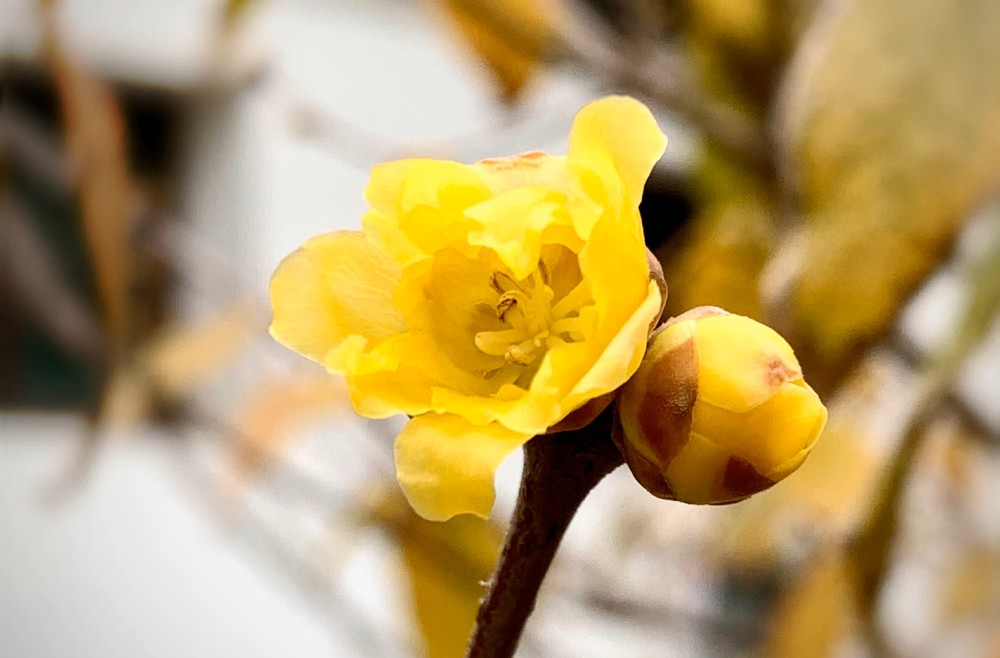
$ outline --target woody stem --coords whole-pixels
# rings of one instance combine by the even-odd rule
[[[539,588],[547,572],[561,540],[578,507],[590,492],[605,476],[624,462],[611,439],[612,408],[609,408],[586,428],[538,437],[525,444],[523,471],[518,499],[500,558],[478,613],[475,628],[465,658],[510,658],[514,654],[526,622],[533,609]]]

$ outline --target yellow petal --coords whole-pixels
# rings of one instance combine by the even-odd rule
[[[369,182],[364,191],[364,196],[372,208],[387,217],[394,218],[417,205],[439,206],[441,191],[453,186],[478,188],[484,186],[468,166],[457,162],[420,158],[410,158],[380,164],[373,167]]]
[[[370,244],[361,232],[339,231],[311,239],[281,262],[271,280],[270,287],[273,316],[270,332],[277,341],[320,363],[349,336],[358,335],[370,343],[376,343],[406,329],[403,319],[392,304],[392,295],[400,279],[400,271],[390,259]]]
[[[478,331],[503,329],[503,325],[497,316],[496,309],[498,294],[487,284],[494,269],[487,258],[468,258],[455,249],[450,248],[439,251],[432,259],[427,259],[406,269],[395,298],[397,308],[402,312],[411,331],[418,332],[433,339],[434,353],[451,362],[460,365],[466,373],[464,379],[441,383],[462,390],[474,390],[480,393],[492,392],[496,387],[491,387],[481,378],[486,373],[504,365],[503,357],[487,356],[476,347],[475,336]],[[480,375],[480,382],[466,382],[471,372]]]
[[[594,227],[591,239],[580,254],[580,268],[595,304],[581,309],[581,319],[596,325],[582,342],[570,343],[554,348],[547,353],[531,385],[531,403],[512,407],[497,417],[508,426],[523,429],[531,422],[554,423],[589,399],[618,388],[636,371],[645,349],[649,324],[659,310],[660,296],[658,286],[650,281],[644,245],[638,237],[610,218],[604,218]],[[550,399],[558,399],[555,418],[542,416],[538,410],[548,411]]]
[[[515,188],[467,209],[464,214],[480,226],[468,233],[469,244],[491,248],[519,281],[528,276],[537,268],[542,246],[542,235],[549,226],[557,223],[568,224],[568,216],[561,220],[558,214],[564,196],[546,187],[534,185]]]
[[[503,386],[495,395],[489,397],[473,395],[447,388],[435,389],[433,396],[433,410],[442,413],[454,413],[477,425],[498,421],[513,431],[528,435],[541,434],[561,419],[566,413],[561,413],[563,392],[556,390],[539,390],[533,385],[531,394],[525,394],[525,390],[513,385]]]
[[[665,474],[671,489],[679,500],[694,504],[704,504],[721,502],[720,497],[724,499],[725,495],[721,485],[725,468],[731,455],[708,439],[692,431],[684,446],[669,465]]]
[[[365,197],[373,209],[363,220],[365,231],[371,241],[394,258],[398,266],[405,266],[448,245],[463,243],[471,224],[462,214],[465,209],[490,197],[490,190],[472,167],[457,162],[426,159],[407,159],[382,164],[373,168],[371,179],[365,191]]]
[[[737,413],[745,413],[767,401],[784,383],[802,379],[802,373],[791,347],[777,332],[763,324],[739,315],[721,315],[697,319],[695,336],[698,348],[699,366],[699,399],[717,407]]]
[[[496,423],[478,427],[452,414],[427,414],[411,419],[396,439],[395,458],[397,478],[412,507],[425,518],[432,520],[444,520],[468,512],[487,519],[495,498],[493,479],[495,470],[510,453],[529,439],[529,435],[514,432]]]
[[[614,337],[607,345],[594,364],[574,388],[563,404],[566,411],[571,410],[585,401],[616,389],[626,382],[637,370],[645,352],[650,323],[660,310],[661,300],[659,286],[654,282],[649,282],[646,297]]]
[[[408,332],[390,338],[360,357],[348,377],[352,403],[359,414],[371,418],[382,418],[401,413],[413,416],[432,410],[433,396],[442,387],[471,391],[481,390],[484,385],[483,379],[455,364],[445,346],[430,333]]]
[[[538,151],[533,151],[506,157],[485,159],[471,165],[494,194],[501,194],[515,188],[525,186],[542,186],[565,193],[569,192],[570,184],[569,173],[565,156],[556,156]]]
[[[395,218],[390,218],[374,210],[370,210],[363,216],[361,221],[363,230],[367,238],[376,248],[391,257],[400,268],[404,268],[427,256],[424,251],[418,248],[406,235],[399,226],[398,222]]]
[[[786,473],[791,471],[781,467],[815,443],[825,423],[827,412],[816,393],[800,379],[799,382],[783,384],[768,400],[746,413],[736,413],[709,404],[699,397],[694,406],[692,430],[707,437],[722,449],[749,462],[762,474],[780,471]]]
[[[591,294],[601,314],[601,325],[615,331],[642,302],[646,296],[649,280],[649,264],[641,238],[609,218],[604,218],[594,227],[591,238],[580,254],[580,267],[584,279],[589,285]]]
[[[580,110],[574,121],[569,140],[568,158],[585,163],[603,178],[611,190],[617,188],[609,174],[609,168],[617,173],[626,198],[630,204],[637,206],[647,179],[653,167],[662,155],[667,141],[648,108],[635,99],[621,96],[611,96],[592,102]]]

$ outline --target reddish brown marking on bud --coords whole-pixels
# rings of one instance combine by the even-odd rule
[[[768,365],[767,379],[770,386],[776,388],[787,382],[798,378],[801,374],[790,368],[781,358],[774,358]]]
[[[761,474],[747,461],[738,457],[732,457],[728,460],[723,477],[723,485],[727,490],[735,495],[743,498],[766,489],[775,483]]]
[[[665,472],[671,463],[689,439],[695,402],[698,389],[698,358],[694,339],[690,338],[647,365],[645,376],[645,394],[639,406],[637,420],[645,442],[656,455],[660,471]]]
[[[635,478],[645,489],[658,498],[670,500],[676,500],[676,496],[666,480],[664,473],[637,450],[632,447],[631,443],[627,440],[616,409],[615,418],[612,433],[612,439],[622,453],[629,468]]]

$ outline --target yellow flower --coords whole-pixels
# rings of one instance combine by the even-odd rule
[[[397,478],[414,508],[430,520],[468,512],[487,517],[494,499],[493,473],[510,452],[588,402],[620,387],[638,367],[646,344],[648,328],[661,311],[663,300],[657,283],[650,278],[638,208],[643,186],[666,141],[647,108],[633,99],[612,96],[589,104],[575,117],[566,157],[535,152],[471,164],[413,158],[376,166],[365,194],[371,208],[362,219],[363,232],[340,231],[313,238],[283,261],[271,280],[274,338],[346,378],[355,410],[369,418],[404,413],[412,417],[396,440]]]
[[[756,321],[711,307],[700,307],[670,320],[654,334],[639,370],[620,391],[615,439],[636,479],[655,496],[698,504],[719,504],[735,502],[770,487],[800,467],[825,425],[827,411],[817,395],[806,383],[792,349],[780,335]]]

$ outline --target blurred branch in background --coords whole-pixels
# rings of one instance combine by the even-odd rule
[[[705,96],[692,74],[692,63],[681,45],[647,37],[637,43],[610,31],[585,3],[578,0],[566,3],[542,2],[540,10],[534,3],[517,0],[496,3],[483,0],[449,0],[442,3],[470,42],[486,52],[485,58],[497,74],[508,98],[514,98],[520,92],[530,71],[540,63],[572,65],[595,77],[610,88],[635,95],[659,107],[674,111],[694,125],[705,136],[751,163],[767,165],[768,152],[763,127],[733,108]],[[478,41],[483,33],[503,44],[503,51],[495,53]],[[630,23],[644,32],[652,26],[638,12]],[[659,14],[653,3],[637,2],[621,5],[626,9],[640,7]],[[519,75],[511,77],[509,61],[518,57]]]
[[[969,275],[971,295],[957,333],[929,363],[925,373],[915,385],[918,392],[902,431],[903,439],[883,478],[882,487],[857,535],[849,542],[848,561],[866,634],[878,655],[890,656],[894,654],[880,629],[877,604],[891,565],[891,558],[899,539],[904,511],[903,500],[919,454],[928,436],[928,425],[940,411],[941,405],[956,385],[956,378],[971,352],[977,347],[1000,314],[1000,231],[993,244],[979,260],[970,267]]]
[[[104,324],[112,349],[116,352],[124,351],[130,330],[129,325],[128,295],[132,279],[131,251],[130,247],[134,197],[133,185],[128,171],[122,121],[117,102],[108,86],[76,66],[62,49],[52,13],[52,2],[42,2],[43,31],[43,49],[56,82],[62,110],[67,150],[74,173],[81,218],[104,316]],[[115,363],[121,358],[113,355]]]
[[[24,210],[10,195],[5,195],[0,201],[0,236],[0,260],[4,263],[5,271],[2,281],[8,295],[41,329],[54,338],[67,353],[95,368],[104,360],[103,334],[97,319],[88,306],[69,285],[56,257],[28,221]]]

